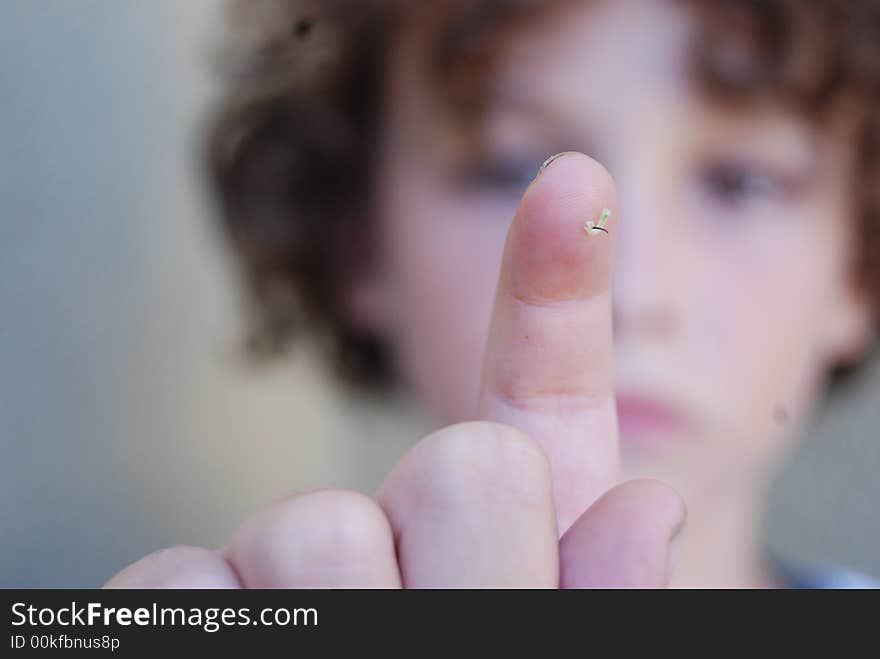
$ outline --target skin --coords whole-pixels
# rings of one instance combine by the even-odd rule
[[[673,1],[619,0],[575,4],[551,11],[513,37],[493,77],[494,94],[482,131],[484,149],[463,144],[426,84],[422,56],[431,27],[414,19],[402,32],[387,73],[387,103],[375,203],[380,249],[372,268],[357,275],[348,306],[354,320],[392,339],[398,371],[441,429],[424,439],[394,468],[375,498],[339,491],[312,493],[277,503],[246,523],[223,552],[179,548],[146,558],[110,580],[109,586],[452,586],[665,586],[675,557],[672,538],[683,537],[674,585],[775,585],[763,558],[758,533],[763,492],[775,467],[793,446],[833,364],[858,357],[871,338],[870,307],[851,283],[853,251],[852,152],[843,127],[821,132],[769,103],[733,110],[706,99],[688,75],[687,48],[695,28],[693,17]],[[575,152],[557,158],[532,182],[536,167],[552,152],[583,150],[606,164]],[[587,235],[584,222],[597,220],[609,209],[606,231]],[[643,418],[645,400],[669,412],[661,421]]]
[[[510,231],[498,292],[480,402],[483,420],[447,426],[421,441],[388,476],[375,499],[354,492],[334,491],[316,492],[279,502],[246,523],[222,553],[180,547],[151,555],[112,578],[107,587],[413,587],[510,587],[663,586],[670,572],[673,539],[682,526],[685,513],[681,499],[669,488],[650,479],[616,486],[617,453],[611,370],[610,285],[614,240],[588,240],[583,234],[583,215],[615,205],[613,184],[602,167],[584,155],[571,155],[548,170],[528,189]],[[562,451],[584,455],[590,490],[561,487],[551,477],[551,464],[544,450],[558,442]],[[557,516],[600,494],[599,501],[576,519],[557,527]],[[536,347],[559,344],[560,359],[536,360]],[[596,336],[596,348],[585,351],[575,337],[586,333]],[[563,356],[575,350],[588,361],[574,368]],[[576,436],[584,446],[572,446]]]

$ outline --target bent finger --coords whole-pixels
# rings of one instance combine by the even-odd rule
[[[225,554],[246,588],[398,588],[400,584],[391,529],[388,520],[376,502],[364,495],[354,492],[327,490],[294,497],[275,504],[246,523],[232,540]]]
[[[560,544],[561,586],[565,588],[654,588],[668,585],[676,558],[676,544],[685,524],[686,510],[683,501],[673,489],[657,481],[643,480],[627,482],[614,488],[602,497],[582,515],[563,537]]]
[[[103,588],[112,589],[240,589],[241,585],[232,567],[225,561],[220,552],[194,547],[172,547],[151,554],[123,570],[108,581]]]
[[[558,583],[558,547],[548,461],[540,446],[515,428],[487,422],[473,422],[444,428],[421,442],[394,469],[381,488],[378,497],[393,526],[403,582],[407,588],[490,587],[556,587]]]

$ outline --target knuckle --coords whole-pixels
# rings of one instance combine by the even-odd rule
[[[513,427],[493,422],[473,422],[450,427],[430,438],[428,446],[428,464],[434,477],[423,480],[424,486],[431,488],[434,495],[449,498],[469,497],[490,491],[506,496],[531,496],[548,488],[550,481],[550,466],[544,451],[531,437]]]
[[[362,494],[348,491],[326,490],[303,495],[283,502],[277,506],[269,523],[265,525],[261,540],[269,554],[278,557],[285,557],[292,547],[297,547],[300,556],[326,562],[344,561],[364,553],[378,550],[389,542],[390,528],[384,513],[375,501]]]
[[[216,557],[215,552],[204,548],[186,545],[175,545],[170,547],[158,550],[146,558],[160,560],[166,560],[173,559],[182,562],[197,562],[205,560],[213,561]]]
[[[235,577],[231,574],[229,566],[218,552],[198,547],[179,545],[155,551],[121,571],[105,584],[105,588],[154,588],[214,586],[237,586]]]

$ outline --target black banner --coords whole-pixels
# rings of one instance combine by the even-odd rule
[[[516,646],[527,640],[580,647],[586,652],[610,641],[618,651],[646,644],[652,648],[676,651],[693,635],[714,634],[724,644],[778,634],[785,629],[785,619],[794,619],[799,636],[815,634],[818,627],[810,627],[810,613],[829,633],[833,628],[828,613],[848,608],[830,604],[836,596],[792,591],[772,593],[696,593],[652,591],[152,591],[47,590],[41,591],[3,591],[7,636],[2,657],[37,651],[105,653],[124,656],[149,652],[233,652],[314,650],[320,652],[409,649],[416,652],[465,650],[476,639],[500,647]],[[844,594],[862,616],[849,617],[849,626],[876,609],[876,594]]]

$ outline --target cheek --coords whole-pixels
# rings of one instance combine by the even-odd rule
[[[387,205],[384,213],[387,256],[393,282],[396,313],[395,356],[398,370],[432,414],[445,424],[473,418],[479,390],[483,353],[507,230],[513,213],[508,204],[470,203],[443,193],[442,189],[425,181],[411,181],[397,185],[398,192]]]
[[[700,261],[704,275],[696,308],[715,309],[714,313],[705,315],[703,328],[704,344],[711,353],[718,382],[719,406],[723,406],[722,420],[726,427],[737,430],[737,446],[743,447],[760,442],[759,452],[778,450],[780,442],[771,442],[768,438],[794,438],[797,427],[805,420],[819,390],[826,364],[822,349],[823,317],[836,275],[834,237],[814,228],[808,218],[795,218],[760,228],[743,227],[735,237],[718,235],[704,243],[705,258]]]

